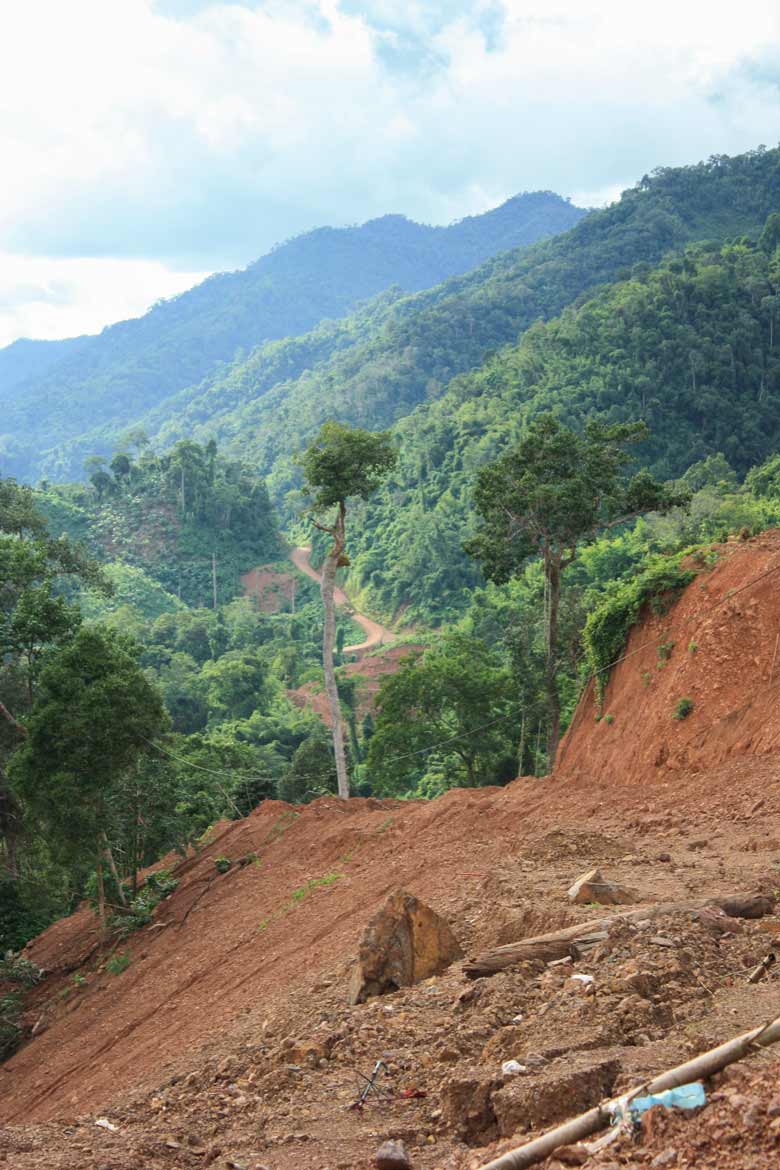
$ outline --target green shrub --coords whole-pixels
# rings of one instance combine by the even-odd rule
[[[674,641],[667,641],[659,644],[657,652],[658,660],[659,664],[663,664],[670,659],[675,643]]]
[[[0,980],[4,980],[19,983],[29,987],[35,985],[44,978],[44,971],[28,959],[8,951],[0,962]]]
[[[680,568],[684,552],[671,556],[655,556],[650,559],[645,569],[630,581],[618,581],[609,586],[602,598],[588,616],[583,634],[586,663],[595,680],[599,702],[602,698],[611,667],[621,656],[631,628],[636,622],[644,605],[656,598],[670,596],[680,592],[696,576],[693,571]]]
[[[122,940],[151,921],[154,910],[161,900],[171,894],[178,887],[178,880],[172,877],[169,871],[161,870],[150,875],[142,888],[129,904],[125,910],[116,912],[109,920],[109,925],[116,936]]]
[[[694,709],[694,701],[688,697],[684,697],[679,699],[675,706],[672,717],[677,720],[682,720],[688,717]]]
[[[21,1024],[22,1008],[20,996],[14,992],[0,997],[0,1060],[4,1060],[15,1051],[19,1044],[22,1033]]]
[[[214,864],[218,874],[225,874],[230,870],[232,863],[227,857],[219,857],[215,859]]]
[[[124,952],[115,954],[108,959],[105,966],[108,973],[114,975],[118,975],[125,971],[129,966],[131,961],[128,952]]]
[[[613,723],[615,718],[612,714],[608,713],[603,716],[603,720],[606,724],[610,725]]]
[[[698,643],[694,640],[689,641],[688,649],[689,653],[693,654],[697,653],[698,649]]]

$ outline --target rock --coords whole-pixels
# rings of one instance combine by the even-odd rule
[[[725,933],[739,931],[742,927],[732,918],[730,919],[720,907],[710,906],[694,912],[692,916],[693,920],[699,922],[703,928],[716,937]]]
[[[363,1003],[369,998],[421,982],[444,971],[454,961],[463,957],[463,951],[446,921],[411,894],[401,890],[394,893],[367,925],[360,943],[358,957],[351,976],[348,997],[351,1004]]]
[[[580,876],[571,887],[568,892],[569,899],[576,904],[595,903],[610,905],[630,904],[639,900],[637,895],[625,887],[604,878],[600,870],[595,868]]]
[[[493,1091],[502,1082],[498,1077],[486,1077],[483,1069],[460,1068],[442,1085],[441,1098],[442,1114],[445,1124],[465,1143],[473,1146],[484,1145],[498,1137],[496,1118],[491,1099]]]
[[[662,852],[657,855],[657,861],[667,863],[672,861],[671,855],[667,852]]]
[[[492,1104],[500,1135],[506,1137],[511,1136],[519,1130],[547,1126],[591,1108],[611,1094],[620,1068],[618,1061],[612,1058],[594,1061],[590,1056],[578,1067],[568,1058],[560,1064],[548,1066],[532,1078],[517,1077],[492,1094]]]
[[[774,903],[771,898],[761,895],[738,897],[721,900],[716,903],[728,917],[742,919],[757,919],[772,914],[774,910]]]
[[[590,1156],[583,1146],[579,1145],[570,1145],[559,1147],[555,1152],[555,1156],[559,1162],[566,1166],[580,1166],[586,1163]]]
[[[403,1142],[390,1140],[385,1142],[378,1148],[375,1159],[377,1170],[411,1170],[411,1165]]]

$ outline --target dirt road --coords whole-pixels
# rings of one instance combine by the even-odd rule
[[[360,654],[392,640],[394,636],[390,630],[364,615],[353,611],[351,616],[355,622],[361,626],[367,635],[363,642],[344,647],[344,653],[353,654]],[[292,550],[290,558],[297,569],[319,583],[321,577],[311,564],[310,558],[311,550],[310,546],[302,546]],[[342,588],[337,586],[334,595],[336,605],[353,607],[350,600]]]

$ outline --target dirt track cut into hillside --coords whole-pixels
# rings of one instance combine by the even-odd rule
[[[395,637],[392,631],[364,615],[355,611],[349,598],[343,589],[337,586],[334,592],[335,605],[349,607],[351,619],[363,628],[367,636],[363,642],[344,647],[344,654],[362,654],[386,642],[393,641]],[[309,546],[294,548],[289,556],[295,566],[302,572],[319,583],[320,576],[311,564],[310,558],[311,550]]]
[[[638,908],[749,893],[778,896],[780,861],[780,663],[772,674],[771,651],[780,628],[780,575],[760,576],[780,562],[780,534],[726,548],[715,570],[702,573],[660,622],[651,616],[634,632],[629,650],[654,641],[651,686],[641,650],[616,670],[605,700],[614,723],[595,722],[592,696],[585,696],[555,778],[519,780],[503,789],[456,790],[431,803],[324,798],[302,809],[268,801],[244,821],[221,825],[210,844],[178,866],[179,888],[158,909],[153,922],[117,948],[130,959],[126,971],[110,975],[86,909],[49,929],[28,951],[50,974],[29,996],[27,1019],[38,1033],[0,1068],[0,1162],[16,1170],[171,1170],[205,1166],[277,1170],[369,1170],[382,1139],[403,1139],[415,1170],[471,1170],[537,1131],[780,1012],[778,976],[749,985],[746,975],[770,949],[780,921],[775,915],[752,921],[674,911],[641,925],[616,922],[594,946],[559,964],[530,960],[487,979],[469,980],[458,962],[442,975],[354,1007],[346,1002],[349,974],[365,924],[395,888],[407,889],[447,919],[467,955],[623,909],[571,904],[566,892],[576,877],[595,866],[633,892]],[[635,1144],[623,1141],[585,1165],[756,1170],[780,1161],[780,1106],[770,1057],[708,1085],[709,1103],[699,1118],[652,1115]],[[372,1095],[363,1110],[349,1109],[379,1059],[387,1064],[382,1096]],[[670,713],[681,693],[694,697],[694,712],[678,725]],[[661,669],[654,668],[659,641],[676,643]],[[213,863],[223,855],[235,863],[222,875]],[[522,1072],[504,1072],[507,1060],[517,1060]]]

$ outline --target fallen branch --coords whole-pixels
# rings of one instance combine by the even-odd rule
[[[594,1108],[563,1124],[521,1147],[517,1148],[482,1166],[479,1170],[523,1170],[540,1162],[562,1146],[576,1143],[611,1124],[613,1117],[623,1113],[629,1101],[639,1095],[652,1095],[712,1076],[729,1065],[744,1058],[757,1048],[764,1048],[780,1041],[780,1016],[772,1021],[762,1025],[661,1074],[645,1085],[640,1086],[621,1096],[604,1101]]]
[[[516,964],[531,959],[541,959],[546,962],[561,958],[569,954],[571,945],[609,927],[612,923],[636,920],[648,920],[666,913],[699,910],[705,906],[705,902],[689,903],[661,903],[641,910],[623,911],[602,918],[592,919],[546,934],[532,937],[493,948],[463,965],[463,972],[470,979],[487,977]]]

